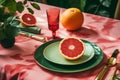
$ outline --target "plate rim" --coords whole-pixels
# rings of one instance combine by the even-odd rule
[[[43,51],[43,56],[44,54],[45,59],[56,64],[61,65],[77,65],[82,64],[90,60],[94,57],[95,53],[95,51],[93,50],[93,51],[92,55],[89,57],[90,58],[85,61],[76,63],[71,64],[73,63],[71,63],[66,64],[58,63],[57,62],[47,59],[49,58],[45,56],[44,52],[46,48],[47,47],[51,44],[53,44],[55,42],[51,43],[45,47]],[[62,40],[57,40],[59,41],[54,41],[56,42],[60,42]],[[93,47],[91,44],[90,44],[92,48],[95,49]],[[83,42],[85,43],[84,40]],[[86,42],[86,44],[87,44],[87,43]],[[74,61],[73,60],[73,62],[74,62]]]
[[[54,68],[54,69],[49,67],[42,64],[40,63],[44,61],[39,62],[38,58],[40,58],[38,57],[42,55],[36,56],[37,53],[38,55],[37,51],[41,48],[42,45],[42,48],[49,44],[50,43],[55,41],[57,40],[52,40],[50,41],[49,41],[43,44],[36,49],[34,56],[35,62],[40,66],[45,69],[56,72],[65,73],[72,73],[84,71],[88,70],[95,67],[96,66],[102,61],[104,54],[103,56],[103,52],[101,48],[95,44],[90,42],[92,45],[92,46],[96,46],[94,47],[96,50],[97,51],[99,50],[96,48],[99,48],[100,54],[96,54],[95,56],[97,59],[97,57],[101,58],[93,61],[95,61],[94,64],[93,66],[93,64],[88,67],[81,69],[79,68],[78,70],[74,70],[70,71],[72,70],[66,71],[68,70],[64,71],[66,70],[63,71],[59,70]],[[48,61],[44,58],[43,59],[47,62],[47,66],[48,65]],[[51,65],[55,64],[53,62],[53,64],[49,63]],[[92,60],[89,61],[85,63],[88,63]],[[84,40],[85,41],[89,42],[90,41]],[[81,65],[80,63],[79,65]],[[100,56],[99,57],[99,55],[100,55]],[[54,67],[55,67],[55,66],[54,65]],[[57,67],[57,66],[56,65],[56,67]]]

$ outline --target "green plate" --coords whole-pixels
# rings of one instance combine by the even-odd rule
[[[94,49],[93,48],[89,43],[85,43],[85,51],[83,55],[83,56],[76,60],[68,60],[63,57],[60,53],[59,49],[59,45],[60,41],[59,41],[52,43],[47,46],[44,50],[43,54],[44,56],[47,60],[57,64],[64,65],[76,65],[84,63],[90,60],[90,58],[91,60],[94,55]]]
[[[59,65],[51,62],[45,59],[44,55],[43,54],[44,50],[49,44],[57,42],[61,40],[62,39],[58,40],[54,40],[47,42],[43,44],[35,51],[34,58],[37,63],[42,67],[49,70],[57,72],[67,73],[71,73],[84,71],[92,68],[96,66],[102,61],[103,57],[103,53],[101,49],[96,45],[88,41],[84,40],[83,39],[84,42],[89,44],[94,48],[95,54],[93,58],[85,63],[77,65]]]

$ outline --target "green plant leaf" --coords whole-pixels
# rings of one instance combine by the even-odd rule
[[[2,4],[7,0],[0,0],[0,4]]]
[[[0,40],[4,39],[6,36],[4,33],[4,24],[0,23]]]
[[[24,0],[23,4],[25,4],[23,5],[27,4],[27,0]]]
[[[32,14],[34,14],[34,12],[31,8],[27,8],[28,11]]]
[[[4,28],[4,33],[5,33],[7,37],[13,37],[17,36],[20,29],[18,28],[17,27],[18,23],[19,25],[18,21],[15,20],[15,16],[10,16],[6,21],[5,19],[4,25],[5,23]]]
[[[81,11],[84,11],[84,8],[86,4],[86,0],[80,0],[80,7]]]
[[[105,16],[106,17],[110,17],[110,15],[108,11],[106,10],[102,10],[102,9],[98,11],[97,15]]]
[[[8,7],[8,9],[11,13],[15,13],[16,11],[16,1],[14,0],[9,0],[11,1],[6,0],[5,3],[5,7]]]
[[[3,6],[6,6],[9,3],[8,1],[10,0],[4,0],[3,1],[1,0],[1,2]],[[11,1],[11,0],[10,1]]]
[[[95,13],[96,7],[97,9],[97,4],[93,4],[95,5],[90,5],[86,7],[84,11],[87,12],[91,13]]]
[[[14,16],[9,16],[11,17],[8,17],[6,21],[8,22],[6,23],[10,23],[14,18]]]
[[[31,4],[35,9],[40,10],[40,8],[38,4],[36,3],[31,3]]]
[[[103,6],[108,7],[110,7],[112,0],[100,0],[100,2]]]
[[[5,26],[8,28],[5,29],[5,33],[7,37],[14,37],[18,35],[19,29],[15,26],[13,26],[9,24],[10,25]]]
[[[4,22],[5,27],[6,26],[12,22],[12,21],[15,17],[16,16],[12,16],[8,17]]]
[[[18,3],[17,1],[17,5],[16,8],[17,6],[17,11],[21,13],[24,9],[23,3],[19,1]]]
[[[16,32],[15,34],[16,30],[15,31],[16,27],[15,27],[11,25],[10,25],[15,18],[14,16],[11,16],[7,18],[4,22],[4,33],[6,36],[7,37],[12,37],[16,36]],[[13,29],[13,27],[14,27],[14,28]]]
[[[15,26],[17,27],[20,23],[21,22],[17,20],[13,20],[10,24],[10,25]]]
[[[0,40],[4,39],[6,36],[3,31],[4,30],[0,29]]]
[[[1,7],[0,10],[0,22],[4,21],[4,7]]]

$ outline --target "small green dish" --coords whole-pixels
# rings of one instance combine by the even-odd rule
[[[84,63],[88,61],[93,58],[94,54],[94,50],[92,46],[88,43],[83,42],[85,43],[85,51],[83,55],[83,57],[82,55],[79,59],[75,60],[68,60],[63,57],[60,53],[59,49],[59,45],[60,41],[58,41],[53,43],[52,43],[47,46],[44,50],[43,54],[46,59],[51,62],[61,65],[76,65]]]
[[[74,65],[59,65],[51,62],[45,59],[44,55],[43,54],[45,48],[52,43],[54,43],[59,41],[62,39],[58,40],[54,40],[47,42],[43,44],[39,47],[38,46],[38,50],[37,48],[34,55],[34,58],[37,64],[38,64],[42,67],[48,70],[56,72],[67,73],[72,73],[79,72],[83,71],[88,70],[96,66],[102,61],[103,57],[103,53],[100,47],[99,47],[93,43],[89,42],[90,41],[83,40],[84,42],[89,44],[93,47],[94,51],[94,53],[95,53],[93,58],[90,60],[82,64]]]

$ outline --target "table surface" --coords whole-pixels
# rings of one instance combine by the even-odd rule
[[[16,41],[14,47],[7,49],[3,48],[0,44],[0,70],[2,75],[2,72],[6,71],[7,79],[5,80],[11,80],[8,78],[10,78],[18,74],[18,80],[93,80],[106,62],[109,57],[110,57],[112,53],[115,49],[119,49],[120,51],[120,20],[112,19],[95,15],[87,13],[84,13],[84,22],[81,29],[73,32],[65,30],[61,24],[60,23],[60,28],[57,32],[57,36],[61,37],[62,38],[69,36],[76,36],[83,39],[87,40],[94,43],[100,47],[103,51],[104,53],[104,57],[100,64],[93,68],[82,72],[72,73],[67,73],[69,74],[55,72],[47,70],[36,64],[35,60],[34,59],[34,53],[38,47],[42,44],[43,44],[42,42],[22,36],[18,36],[16,37]],[[36,25],[41,28],[41,34],[38,36],[49,37],[51,36],[51,31],[46,27],[48,27],[47,24],[46,14],[45,12],[47,8],[53,7],[55,6],[51,6],[39,3],[41,10],[39,11],[35,10],[35,14],[34,15],[37,19],[37,23]],[[105,77],[105,80],[108,80],[111,75],[115,69],[115,67],[111,67],[109,71]],[[120,54],[118,54],[117,58],[117,62],[119,62],[120,60]],[[60,7],[61,13],[66,9],[61,8]],[[21,15],[25,13],[20,14]],[[0,77],[1,79],[1,75]]]

